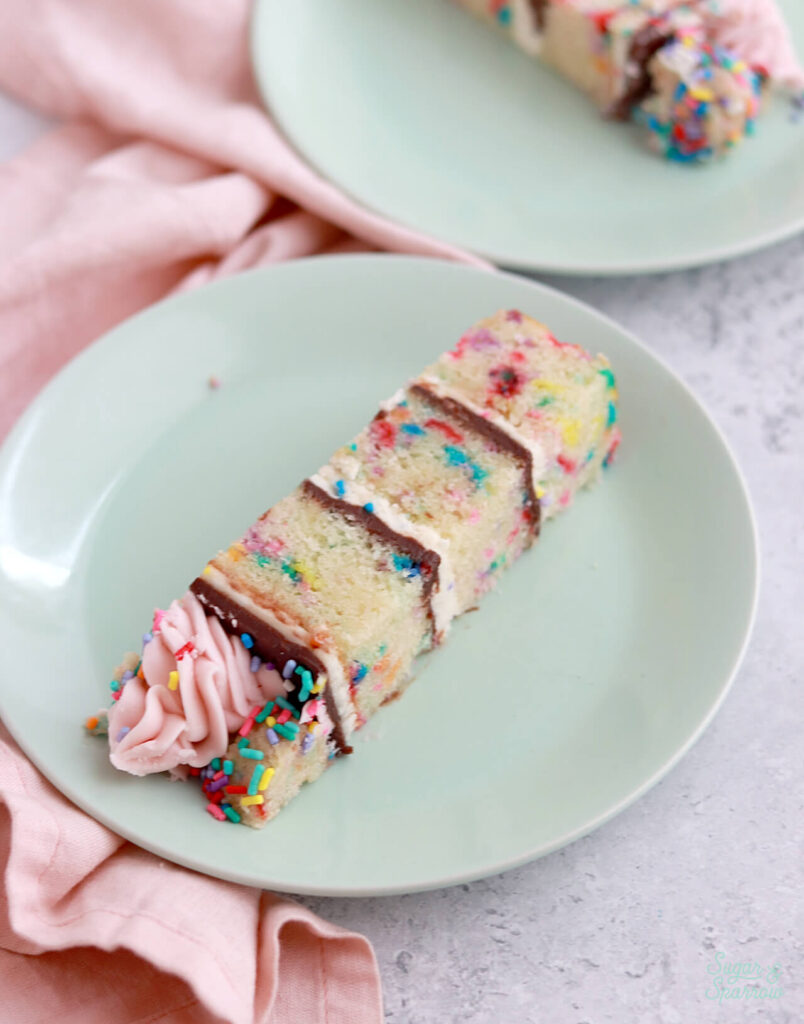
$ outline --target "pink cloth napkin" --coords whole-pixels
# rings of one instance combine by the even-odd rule
[[[49,376],[82,347],[117,322],[170,291],[254,266],[341,248],[380,248],[478,261],[365,211],[321,179],[294,154],[259,105],[247,55],[248,0],[2,0],[0,7],[0,88],[68,123],[0,170],[0,436]]]
[[[376,1024],[382,1020],[379,978],[371,946],[366,939],[326,923],[300,905],[265,892],[218,881],[162,861],[122,840],[69,803],[39,774],[0,725],[0,858],[6,887],[0,907],[0,1020],[18,1024],[123,1024],[158,1021],[173,1024],[280,1022],[291,1024]]]
[[[0,7],[0,87],[61,120],[61,126],[0,170],[0,438],[43,383],[82,347],[123,318],[168,293],[251,267],[311,254],[354,248],[379,248],[471,259],[362,210],[319,178],[292,153],[258,103],[247,57],[248,0],[2,0]],[[118,838],[71,805],[35,770],[0,725],[0,844],[5,884],[0,903],[0,1018],[18,1023],[132,1024],[137,1022],[263,1024],[375,1024],[382,1019],[379,977],[372,949],[363,937],[344,932],[284,898],[207,878],[161,861]]]

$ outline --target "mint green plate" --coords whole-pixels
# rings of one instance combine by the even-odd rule
[[[756,540],[748,496],[725,441],[685,386],[639,343],[606,318],[555,291],[521,279],[440,262],[382,256],[316,258],[241,275],[168,300],[118,327],[68,366],[37,399],[9,437],[0,457],[0,712],[29,757],[75,802],[119,833],[160,855],[213,875],[285,891],[348,895],[414,891],[488,875],[547,853],[590,831],[641,795],[681,757],[715,714],[739,664],[753,616],[757,582]],[[109,767],[105,742],[84,734],[83,719],[109,701],[108,679],[122,652],[137,645],[154,609],[179,594],[211,553],[227,543],[367,421],[380,400],[453,343],[472,322],[502,307],[518,307],[547,322],[560,337],[609,354],[620,381],[624,439],[618,464],[564,516],[546,526],[541,542],[511,570],[480,610],[457,621],[445,648],[426,657],[407,695],[384,710],[356,737],[356,754],[337,763],[261,833],[211,820],[196,785],[126,776]]]
[[[402,223],[488,257],[499,264],[534,270],[584,274],[642,273],[703,264],[742,254],[795,234],[804,227],[804,124],[790,124],[788,101],[777,100],[758,126],[757,135],[723,162],[705,167],[682,166],[661,160],[645,149],[638,128],[604,122],[583,94],[515,49],[509,40],[446,0],[259,0],[252,26],[252,56],[262,94],[283,131],[303,156],[324,175],[367,206]],[[804,3],[800,0],[780,1],[804,57]]]

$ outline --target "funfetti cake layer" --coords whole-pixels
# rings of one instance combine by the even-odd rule
[[[368,428],[349,445],[339,450],[318,474],[332,491],[343,494],[346,500],[364,500],[384,514],[387,507],[407,524],[404,528],[429,530],[434,536],[430,543],[439,550],[444,571],[436,602],[437,636],[443,640],[452,618],[475,604],[480,594],[491,586],[494,574],[531,544],[539,528],[539,508],[532,471],[532,456],[504,431],[455,400],[441,398],[423,383],[414,382],[388,402]]]
[[[462,337],[457,346],[387,403],[370,426],[350,444],[338,450],[321,472],[329,487],[353,501],[387,502],[413,526],[436,533],[443,566],[455,589],[444,618],[470,609],[537,536],[541,516],[547,518],[570,503],[576,490],[594,477],[617,440],[614,379],[605,358],[591,358],[578,346],[562,344],[542,325],[509,310],[478,325]]]
[[[108,728],[112,763],[136,775],[162,770],[199,776],[213,817],[261,827],[340,753],[350,752],[349,736],[383,705],[400,694],[411,678],[417,656],[446,639],[452,619],[473,606],[535,539],[543,522],[570,504],[576,492],[610,462],[619,441],[616,382],[606,359],[557,340],[546,327],[512,310],[477,324],[422,374],[385,402],[367,427],[205,567],[183,598],[156,614],[140,658],[129,655],[115,676]]]
[[[358,723],[362,721],[396,690],[408,676],[414,657],[431,645],[434,629],[430,593],[437,584],[440,557],[414,538],[393,528],[366,502],[346,502],[312,480],[305,481],[298,490],[265,513],[239,543],[214,559],[204,579],[220,587],[222,577],[230,588],[258,606],[281,610],[304,628],[319,652],[326,651],[336,658],[342,675],[352,685],[370,665],[370,678],[359,692],[372,694],[369,701],[355,701]],[[337,709],[350,730],[357,717],[351,707]]]
[[[605,115],[622,120],[633,118],[646,127],[651,146],[673,160],[696,163],[727,151],[753,130],[769,71],[739,52],[717,44],[724,34],[725,11],[713,17],[714,0],[457,0],[461,4],[510,34],[519,47],[549,66],[587,93]]]
[[[543,522],[571,503],[577,490],[595,479],[602,465],[612,458],[621,437],[617,424],[617,394],[614,375],[605,356],[594,356],[577,345],[560,341],[542,324],[514,310],[500,313],[476,325],[461,338],[456,346],[426,370],[423,378],[432,390],[452,394],[516,436],[522,444],[535,452],[536,484]]]

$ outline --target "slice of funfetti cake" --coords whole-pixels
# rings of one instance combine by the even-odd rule
[[[645,128],[649,146],[674,161],[697,163],[728,152],[747,135],[752,134],[769,85],[799,95],[804,89],[804,76],[782,16],[774,0],[456,0],[459,4],[508,33],[517,45],[584,91],[604,114],[616,120],[634,119]]]
[[[262,826],[339,755],[351,752],[350,737],[384,704],[399,696],[412,677],[417,656],[445,641],[453,618],[473,607],[536,538],[543,523],[562,509],[610,463],[619,441],[615,379],[606,359],[555,338],[543,325],[511,309],[476,325],[450,350],[386,402],[366,428],[206,566],[184,596],[154,616],[141,656],[129,655],[116,673],[108,722],[111,761],[117,768],[141,775],[162,771],[199,777],[212,817]]]

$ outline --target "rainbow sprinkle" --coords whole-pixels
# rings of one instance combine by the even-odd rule
[[[248,795],[252,796],[257,793],[259,783],[265,770],[264,766],[259,764],[254,767],[251,779],[248,785]]]

